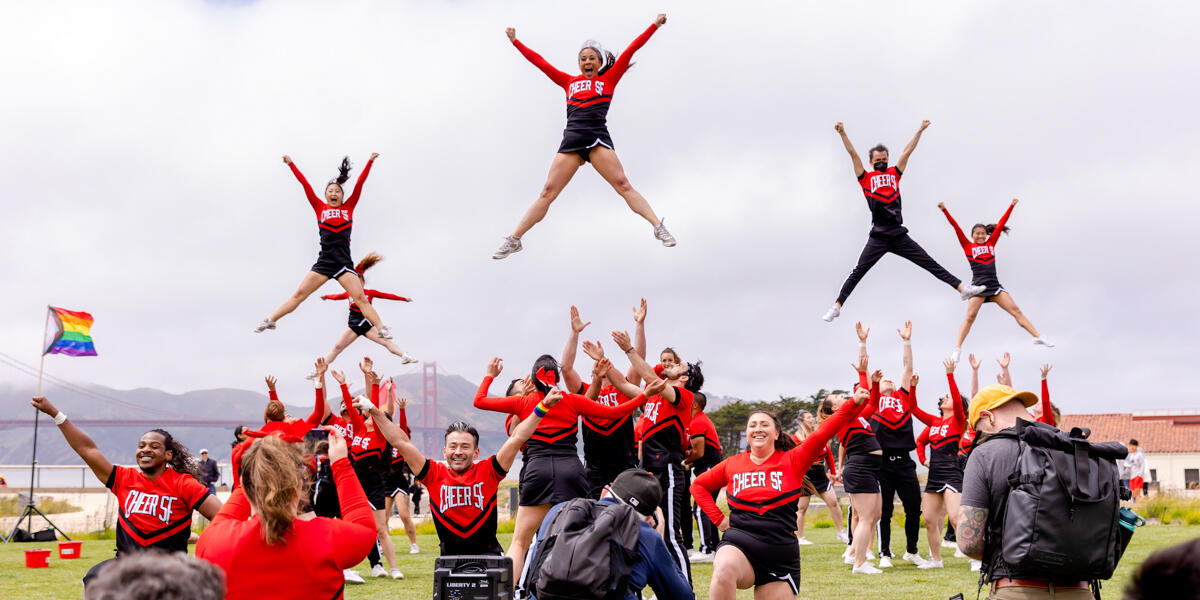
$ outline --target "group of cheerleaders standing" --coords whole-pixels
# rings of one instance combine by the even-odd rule
[[[701,364],[683,361],[668,347],[655,367],[646,362],[645,303],[635,309],[636,335],[614,332],[612,338],[631,363],[625,374],[615,369],[598,342],[583,342],[584,352],[596,362],[587,382],[573,369],[581,332],[587,325],[572,308],[570,340],[560,361],[547,354],[536,360],[528,376],[511,381],[503,397],[488,397],[488,390],[502,370],[502,360],[492,359],[474,401],[475,408],[508,413],[510,434],[526,422],[515,533],[507,554],[520,574],[536,532],[552,504],[580,497],[596,497],[622,471],[637,466],[656,476],[662,488],[661,528],[674,561],[690,581],[690,496],[695,499],[703,549],[714,550],[710,598],[733,598],[737,589],[756,588],[756,598],[795,597],[800,576],[797,512],[815,494],[836,508],[830,476],[843,483],[852,502],[846,559],[854,573],[880,573],[867,559],[878,522],[890,523],[893,494],[899,494],[906,513],[906,558],[924,568],[941,568],[941,523],[956,511],[965,455],[973,435],[965,427],[965,407],[953,377],[963,343],[983,302],[994,302],[1015,317],[1039,345],[1052,346],[1022,313],[996,277],[995,246],[1017,200],[995,225],[975,224],[968,239],[943,204],[938,204],[954,229],[974,275],[967,285],[938,264],[909,235],[903,224],[899,182],[928,122],[924,121],[893,167],[883,144],[870,149],[867,171],[840,123],[836,125],[872,215],[872,228],[858,262],[823,320],[833,321],[860,280],[887,252],[906,258],[958,290],[969,306],[951,357],[945,361],[949,388],[935,416],[917,408],[909,324],[899,331],[905,345],[904,370],[897,384],[877,370],[868,375],[867,332],[859,326],[860,352],[852,394],[823,398],[817,417],[807,415],[795,436],[785,433],[778,418],[767,411],[751,413],[746,428],[747,450],[717,463],[720,451],[716,434],[698,434],[704,403]],[[322,251],[294,294],[254,329],[257,333],[271,328],[329,279],[336,279],[346,293],[323,298],[351,300],[348,326],[311,376],[317,387],[317,407],[307,421],[296,421],[276,407],[259,434],[295,442],[305,430],[324,424],[346,441],[353,471],[368,500],[379,549],[398,578],[385,513],[393,473],[402,473],[407,458],[380,431],[393,431],[392,416],[399,416],[402,430],[404,409],[366,364],[368,397],[359,408],[388,415],[387,425],[375,426],[356,409],[340,374],[334,373],[344,393],[339,417],[323,399],[323,379],[329,364],[354,340],[365,335],[408,363],[416,360],[396,344],[371,302],[377,298],[406,301],[410,299],[365,288],[364,272],[381,258],[373,253],[355,265],[350,252],[350,229],[364,183],[378,154],[372,154],[348,198],[342,190],[352,168],[347,157],[320,199],[289,156],[282,157],[301,185],[318,221]],[[632,57],[667,20],[662,14],[618,56],[589,40],[577,54],[579,75],[560,72],[519,40],[511,27],[505,33],[515,48],[566,93],[567,126],[541,193],[492,258],[501,260],[522,249],[522,236],[545,217],[551,204],[582,165],[590,162],[635,212],[652,224],[655,238],[669,248],[677,243],[642,195],[628,181],[607,128],[606,117],[616,86],[630,67]],[[319,478],[310,499],[318,514],[338,515],[339,503],[321,501],[351,483],[330,442],[329,460],[314,463]],[[914,416],[927,426],[919,441],[929,447],[930,478],[922,497],[910,453],[918,444],[911,425]],[[922,560],[916,547],[921,513],[926,518],[931,558]],[[880,528],[880,567],[890,566],[889,527]],[[723,488],[731,511],[727,518],[715,502]],[[827,442],[839,438],[837,470]],[[575,451],[582,422],[584,461]],[[508,466],[496,461],[491,468],[502,477]],[[498,544],[487,543],[484,549],[499,552]]]

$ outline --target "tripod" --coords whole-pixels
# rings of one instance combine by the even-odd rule
[[[35,424],[33,442],[33,455],[31,461],[30,490],[27,502],[17,519],[13,529],[3,540],[6,544],[13,541],[20,528],[22,520],[27,520],[27,528],[31,536],[33,532],[32,523],[34,513],[43,518],[49,525],[66,539],[70,540],[69,536],[54,524],[45,513],[36,507],[34,500],[34,485],[36,469],[36,460],[38,429],[40,411],[35,408]]]

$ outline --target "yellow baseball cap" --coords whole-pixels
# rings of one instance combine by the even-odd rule
[[[968,424],[972,429],[976,429],[976,424],[980,416],[981,411],[986,410],[990,411],[1012,400],[1017,399],[1022,401],[1025,407],[1030,407],[1039,401],[1037,395],[1028,391],[1018,392],[1010,386],[994,384],[982,388],[974,397],[970,403],[968,419]]]

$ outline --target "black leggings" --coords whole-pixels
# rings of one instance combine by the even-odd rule
[[[961,281],[930,257],[926,251],[906,233],[894,236],[882,236],[870,235],[856,265],[844,283],[837,299],[837,305],[842,305],[868,271],[886,254],[890,252],[908,260],[929,272],[940,280],[957,289]]]
[[[905,515],[906,552],[914,554],[918,554],[918,542],[921,525],[921,492],[916,473],[915,464],[907,454],[901,455],[890,454],[885,456],[879,474],[879,478],[882,497],[882,509],[879,527],[880,556],[892,556],[890,548],[891,526],[895,495],[899,494]]]

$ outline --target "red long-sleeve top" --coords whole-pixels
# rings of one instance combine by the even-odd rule
[[[373,427],[368,429],[363,416],[353,404],[353,400],[347,387],[344,383],[341,387],[352,434],[348,439],[351,454],[355,462],[366,460],[382,460],[387,442],[379,430]],[[375,406],[380,406],[380,388],[379,384],[372,384],[369,397]]]
[[[580,416],[599,418],[616,419],[629,414],[644,404],[646,400],[645,394],[615,406],[604,405],[577,394],[564,393],[561,401],[549,410],[527,443],[526,456],[556,455],[563,456],[577,454],[576,443]],[[522,420],[532,414],[534,408],[546,396],[538,390],[526,396],[513,396],[501,398],[486,397],[494,378],[486,375],[478,388],[473,404],[476,408],[515,415]]]
[[[245,430],[247,439],[233,448],[231,455],[234,488],[240,487],[240,463],[241,457],[255,439],[269,435],[277,435],[286,441],[294,443],[300,442],[308,431],[320,426],[325,410],[325,400],[323,388],[315,390],[315,400],[313,412],[305,419],[292,422],[278,421],[267,422],[259,430]],[[269,390],[269,399],[273,402],[281,402],[275,390]]]
[[[1010,204],[1008,208],[997,224],[992,233],[983,244],[976,244],[972,239],[967,237],[955,220],[945,208],[942,209],[945,216],[953,228],[969,262],[973,275],[973,283],[989,286],[999,285],[995,261],[995,246],[1015,205]]]
[[[541,56],[518,40],[514,39],[512,43],[526,59],[539,69],[567,94],[567,130],[602,128],[606,126],[606,116],[616,86],[629,67],[633,54],[644,45],[658,28],[657,24],[652,24],[634,40],[617,58],[613,65],[601,75],[597,75],[589,78],[583,75],[570,75],[557,69]]]
[[[761,463],[754,462],[750,449],[732,456],[696,478],[689,489],[698,506],[718,525],[724,520],[725,516],[713,500],[712,493],[724,488],[730,509],[731,526],[754,535],[766,543],[793,543],[798,499],[802,494],[805,473],[818,457],[834,434],[849,424],[862,408],[851,401],[847,401],[799,446],[785,452],[774,451]]]
[[[318,517],[308,520],[295,520],[281,541],[269,546],[263,541],[259,516],[251,514],[251,505],[241,489],[236,490],[197,541],[196,556],[220,567],[226,574],[226,600],[257,600],[261,598],[301,598],[342,599],[344,583],[343,570],[354,566],[365,559],[376,539],[374,518],[369,503],[347,459],[339,459],[331,465],[343,519]]]
[[[407,302],[411,300],[405,297],[392,294],[371,289],[364,289],[364,294],[367,298],[369,304],[373,304],[373,300],[377,298],[389,300],[403,301]],[[321,299],[330,300],[346,300],[351,297],[347,292],[323,295]],[[352,312],[362,312],[355,302],[351,301],[349,307]]]
[[[397,424],[411,439],[411,432],[407,421],[406,410],[403,406],[398,409],[398,419]],[[392,446],[391,453],[391,462],[394,469],[398,469],[406,460],[398,448]]]
[[[870,382],[870,396],[868,401],[859,406],[848,400],[844,403],[856,406],[856,415],[835,433],[839,440],[839,444],[845,448],[847,456],[854,455],[868,454],[881,449],[875,435],[872,431],[869,420],[876,410],[880,396],[879,391],[879,382]],[[860,373],[860,388],[863,384],[862,381],[866,379],[865,374]]]
[[[294,162],[287,163],[295,177],[301,184],[307,199],[314,211],[318,221],[321,247],[323,251],[337,249],[348,253],[353,219],[353,212],[359,200],[363,186],[373,165],[373,160],[370,160],[360,174],[356,182],[352,193],[337,207],[330,207],[322,198],[317,196],[309,183]]]
[[[837,474],[836,465],[833,455],[829,448],[828,443],[822,450],[814,463],[814,465],[824,462],[828,469],[829,476],[836,477]],[[798,445],[803,443],[804,439],[799,436],[799,434],[792,434],[793,441]]]
[[[1041,415],[1038,419],[1040,422],[1057,427],[1049,397],[1048,382],[1044,377],[1041,381]]]
[[[952,399],[951,406],[951,414],[934,418],[918,438],[917,443],[917,454],[921,462],[925,462],[925,444],[930,447],[930,461],[955,460],[955,456],[958,452],[962,433],[966,427],[966,416],[962,408],[961,395],[952,372],[946,374],[949,388],[949,394]]]

